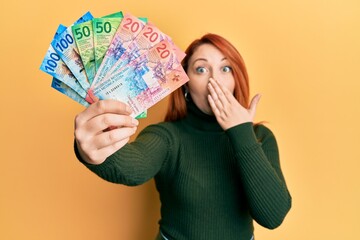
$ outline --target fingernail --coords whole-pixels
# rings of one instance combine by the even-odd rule
[[[137,119],[133,118],[132,119],[132,123],[136,126],[138,126],[139,122]]]

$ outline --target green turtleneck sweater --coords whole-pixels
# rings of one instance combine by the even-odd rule
[[[272,229],[280,225],[291,206],[291,197],[287,189],[280,166],[278,148],[274,135],[269,129],[262,125],[255,126],[251,123],[246,123],[235,126],[225,131],[221,129],[215,118],[201,112],[191,101],[188,105],[188,114],[184,119],[174,122],[166,122],[146,127],[138,136],[135,141],[126,145],[120,150],[109,157],[101,165],[92,165],[84,163],[89,169],[107,181],[132,186],[142,184],[154,177],[157,189],[160,193],[161,211],[160,230],[169,240],[229,240],[250,239],[253,234],[253,219],[264,227]],[[75,147],[76,156],[81,160],[77,152]]]

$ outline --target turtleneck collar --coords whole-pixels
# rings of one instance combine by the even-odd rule
[[[215,116],[209,115],[201,111],[192,100],[191,98],[186,101],[187,111],[187,116],[183,119],[186,124],[190,125],[196,129],[201,131],[216,132],[223,132],[223,130],[216,120]]]

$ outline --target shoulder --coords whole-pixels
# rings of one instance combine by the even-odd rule
[[[257,136],[261,136],[274,135],[272,131],[272,130],[263,124],[254,124],[253,128],[256,135]]]
[[[142,130],[147,132],[149,131],[152,132],[154,131],[157,132],[159,131],[162,132],[173,132],[177,130],[176,122],[159,122],[161,123],[152,124],[147,126]]]
[[[253,128],[254,128],[255,135],[259,142],[264,143],[268,141],[272,141],[276,142],[276,139],[274,134],[272,130],[263,124],[255,124]]]

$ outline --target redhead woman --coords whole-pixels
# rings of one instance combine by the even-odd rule
[[[254,221],[266,228],[273,229],[281,224],[291,207],[291,197],[287,188],[280,165],[278,146],[274,135],[270,129],[261,124],[253,123],[260,94],[250,100],[248,74],[242,57],[232,44],[217,34],[207,34],[190,44],[182,64],[190,80],[187,84],[172,93],[169,100],[169,106],[164,122],[148,126],[129,144],[129,139],[137,130],[138,121],[130,116],[132,110],[123,103],[113,100],[104,100],[96,102],[78,115],[75,120],[75,153],[79,160],[92,171],[107,181],[133,186],[143,184],[154,177],[161,202],[161,218],[159,222],[159,234],[157,239],[180,240],[254,240]]]

